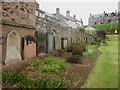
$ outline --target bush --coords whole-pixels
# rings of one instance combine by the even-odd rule
[[[67,52],[72,52],[73,50],[73,48],[78,47],[82,48],[84,52],[86,48],[86,44],[81,42],[75,42],[73,43],[67,47]]]
[[[67,52],[72,52],[72,45],[68,45],[70,46],[67,46]]]
[[[56,52],[54,54],[54,56],[61,57],[64,52],[64,50],[60,49],[56,50]]]
[[[84,52],[83,53],[83,57],[87,57],[86,56],[90,55],[95,52],[95,48],[94,50],[95,46],[94,44],[94,46],[88,45],[86,49],[88,49]]]
[[[35,68],[36,69],[40,71],[41,72],[45,72],[54,73],[58,73],[60,69],[61,70],[65,69],[66,66],[64,60],[62,60],[59,58],[50,56],[46,58],[45,57],[42,61],[38,60],[37,60],[33,62],[32,63],[32,64]]]
[[[82,64],[82,60],[80,59],[83,58],[79,55],[71,55],[73,56],[69,56],[67,60],[67,62],[72,63],[78,63]]]
[[[92,41],[91,44],[94,45],[96,44],[95,41]]]
[[[101,37],[105,39],[106,31],[104,30],[99,30],[101,31],[97,31],[97,34],[100,39]]]
[[[72,55],[78,55],[82,56],[83,52],[83,48],[82,48],[78,46],[74,47],[72,51]]]

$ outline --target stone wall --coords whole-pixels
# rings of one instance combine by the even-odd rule
[[[2,21],[4,21],[12,23],[25,24],[23,25],[35,26],[35,14],[36,6],[34,5],[37,5],[33,2],[2,2]]]
[[[2,2],[2,59],[3,63],[11,62],[12,60],[16,61],[20,59],[28,59],[36,56],[36,45],[35,28],[35,17],[36,3],[34,2]],[[29,44],[26,44],[26,42],[29,42]],[[27,36],[31,36],[29,37],[26,39]]]
[[[71,44],[71,43],[79,41],[87,43],[90,43],[89,39],[93,37],[89,35],[84,32],[80,31],[78,31],[75,29],[73,29],[69,27],[64,27],[57,23],[50,21],[47,19],[42,18],[40,17],[36,17],[36,32],[42,32],[40,35],[40,33],[36,36],[38,37],[42,36],[41,37],[44,35],[44,37],[46,33],[50,31],[54,33],[54,44],[55,50],[67,47],[67,45]],[[47,48],[44,48],[44,50],[39,49],[40,41],[41,41],[40,38],[37,40],[37,48],[38,48],[37,50],[38,54],[42,53],[42,51],[47,51]],[[47,43],[45,43],[41,45],[45,47],[46,45],[47,47]],[[48,41],[47,39],[47,38],[42,41],[44,42]],[[43,32],[44,34],[42,34]],[[51,40],[50,38],[49,40]]]
[[[35,30],[33,29],[20,27],[7,25],[2,25],[2,40],[3,38],[2,43],[2,50],[3,48],[2,52],[3,54],[2,55],[2,59],[5,64],[5,62],[7,54],[7,43],[9,42],[13,44],[13,45],[17,44],[19,43],[15,42],[15,44],[14,43],[12,40],[8,41],[8,38],[7,40],[9,34],[13,31],[15,31],[19,34],[20,38],[19,36],[20,42],[19,46],[20,48],[20,54],[22,59],[24,55],[22,54],[24,54],[24,49],[21,48],[25,47],[24,48],[27,46],[23,46],[22,43],[22,38],[24,38],[28,35],[30,35],[34,37],[35,37]],[[33,54],[33,58],[36,53],[35,51],[33,52],[29,49],[28,48],[26,52],[25,50],[26,53],[30,53]],[[36,50],[36,48],[34,47],[31,49]],[[10,51],[10,52],[14,54],[14,51]],[[27,47],[30,48],[30,47],[31,46]],[[31,57],[31,56],[32,55],[28,56]]]

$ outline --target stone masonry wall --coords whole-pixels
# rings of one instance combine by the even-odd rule
[[[87,43],[90,42],[86,40],[89,40],[85,38],[91,38],[93,37],[89,35],[84,32],[80,31],[78,31],[75,29],[69,28],[71,27],[67,28],[69,27],[63,27],[59,25],[61,24],[56,23],[40,17],[37,17],[36,20],[36,28],[37,32],[41,31],[39,32],[44,32],[44,36],[46,32],[51,31],[54,33],[55,41],[55,51],[57,47],[58,50],[59,49],[61,49],[60,45],[61,43],[61,38],[67,38],[67,43],[70,44],[73,42],[79,41]],[[38,49],[39,54],[41,53],[45,53],[43,52],[38,48],[37,51]],[[44,43],[42,47],[46,46],[46,43]],[[37,46],[38,45],[41,43],[37,42]],[[46,51],[47,48],[43,48],[46,49],[43,51]],[[40,40],[40,38],[36,38],[39,40]],[[46,42],[46,39],[43,41]],[[58,39],[58,41],[55,40]],[[58,48],[57,46],[58,46],[60,47]],[[39,33],[38,36],[40,35]]]
[[[33,2],[2,2],[2,20],[8,22],[16,23],[23,24],[31,26],[35,26],[35,11],[36,7],[35,9],[36,5],[35,7],[36,4]]]
[[[34,2],[2,2],[2,50],[3,48],[2,53],[2,60],[4,64],[6,60],[6,57],[11,57],[9,58],[8,59],[12,58],[11,59],[27,59],[33,57],[37,56],[36,55],[36,43],[35,39],[36,41],[35,32],[35,21],[36,15],[35,17],[36,3]],[[12,32],[13,34],[13,35],[17,33],[19,42],[19,44],[16,43],[8,40],[12,40],[11,37],[12,37],[11,34]],[[34,38],[34,43],[33,41],[29,41],[32,42],[28,45],[26,45],[25,41],[26,43],[25,37],[26,37],[29,36],[33,38]],[[15,53],[17,52],[20,53],[20,58],[16,58],[16,57]],[[20,50],[18,51],[17,47],[20,47]],[[10,43],[10,44],[8,43],[9,41]],[[14,50],[14,51],[11,50],[15,49]],[[9,34],[10,32],[10,36]],[[16,52],[14,52],[15,50]],[[12,54],[12,57],[11,56]]]

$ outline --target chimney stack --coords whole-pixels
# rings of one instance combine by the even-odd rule
[[[60,12],[59,8],[56,8],[56,14],[59,14]]]
[[[90,18],[92,16],[91,12],[90,14]]]
[[[104,10],[104,15],[106,13]]]
[[[76,19],[76,15],[73,15],[73,18]]]
[[[66,11],[66,17],[69,17],[70,15],[70,11]]]

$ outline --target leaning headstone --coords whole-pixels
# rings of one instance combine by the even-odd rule
[[[54,46],[54,35],[52,31],[49,31],[45,34],[47,34],[47,53],[49,53],[53,52],[55,47]]]

